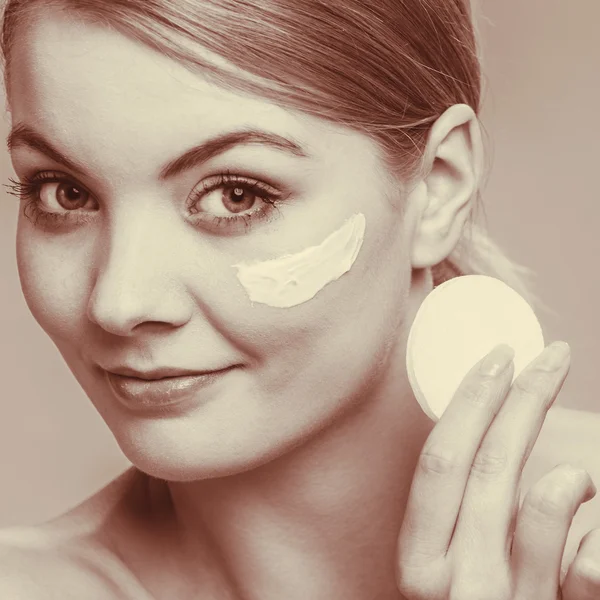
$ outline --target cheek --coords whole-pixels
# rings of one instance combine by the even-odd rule
[[[67,256],[50,243],[35,241],[35,234],[31,234],[26,227],[19,226],[17,237],[17,265],[24,298],[34,318],[42,328],[54,341],[72,338],[76,332],[80,330],[81,318],[85,311],[84,305],[86,272],[84,265],[80,265],[70,252]]]
[[[406,298],[410,283],[410,267],[400,237],[390,230],[366,239],[356,260],[349,270],[338,279],[326,285],[309,300],[288,308],[273,308],[264,303],[251,303],[240,288],[235,310],[232,304],[227,312],[225,303],[220,303],[220,317],[223,324],[227,323],[238,347],[254,358],[261,375],[257,379],[264,393],[290,395],[293,389],[299,394],[314,396],[349,394],[371,374],[379,371],[386,355],[399,338],[401,325],[406,309]],[[219,306],[216,297],[214,306]],[[343,391],[340,386],[348,386]]]
[[[365,217],[361,212],[352,217],[338,230],[334,232],[319,245],[308,248],[298,253],[262,262],[252,263],[245,263],[234,265],[238,270],[238,279],[247,292],[251,300],[279,308],[288,308],[309,301],[326,286],[337,280],[351,269],[362,246],[365,229]]]

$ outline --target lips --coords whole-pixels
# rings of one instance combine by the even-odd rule
[[[104,369],[108,372],[126,377],[147,380],[154,380],[172,377],[194,376],[208,374],[219,371],[224,369],[215,369],[203,371],[195,371],[172,368],[162,368],[149,371],[140,371],[126,367],[119,367],[115,368]]]
[[[142,411],[155,408],[165,408],[180,404],[185,401],[195,399],[199,400],[200,391],[213,384],[235,367],[229,367],[225,369],[192,373],[179,371],[186,374],[173,375],[174,370],[158,370],[142,373],[128,369],[119,369],[120,373],[104,371],[109,385],[118,400],[128,408],[135,411]],[[131,372],[140,376],[131,376]]]

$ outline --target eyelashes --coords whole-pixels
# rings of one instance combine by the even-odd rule
[[[63,212],[57,211],[49,211],[42,208],[43,201],[41,195],[44,188],[52,185],[58,189],[59,185],[70,186],[71,190],[85,190],[69,178],[53,172],[42,172],[33,177],[25,177],[20,181],[9,178],[10,184],[4,184],[8,189],[8,193],[16,197],[23,202],[23,215],[27,218],[37,227],[48,230],[59,229],[67,225],[71,227],[88,222],[91,216],[90,211],[72,210],[67,209]]]
[[[246,232],[259,221],[270,220],[278,210],[279,203],[286,199],[287,195],[268,184],[252,178],[233,174],[227,171],[211,177],[195,186],[186,200],[185,205],[189,219],[193,225],[215,232],[234,233]],[[8,192],[24,203],[23,213],[35,226],[48,231],[75,228],[92,221],[99,209],[98,204],[87,190],[70,177],[54,171],[39,172],[32,177],[26,176],[19,181],[9,178],[9,184],[4,184]],[[91,211],[83,208],[91,202],[94,207]],[[221,188],[225,193],[213,194]],[[54,210],[47,209],[49,203]]]
[[[284,200],[284,194],[267,184],[251,178],[232,174],[228,171],[203,182],[192,191],[186,203],[190,213],[201,219],[209,218],[212,226],[218,228],[226,228],[232,225],[241,226],[247,231],[257,220],[265,220],[272,216],[280,203]],[[231,214],[219,215],[210,213],[199,208],[203,201],[213,192],[221,188],[228,190],[232,193],[226,195],[224,204],[230,205],[226,210]],[[252,200],[251,204],[246,210],[254,209],[250,212],[243,213],[237,209],[243,208],[246,193],[250,194]],[[259,199],[261,205],[255,209],[255,199]],[[217,200],[217,204],[222,202],[222,198]]]

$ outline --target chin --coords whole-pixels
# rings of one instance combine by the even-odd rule
[[[179,423],[178,431],[174,431],[175,424],[157,421],[124,429],[121,425],[118,431],[112,431],[117,443],[128,460],[139,470],[155,478],[175,482],[188,482],[237,475],[261,467],[286,454],[292,446],[299,445],[297,440],[285,442],[249,426],[239,431],[234,427],[219,434],[215,423],[210,429],[206,422],[196,424],[192,420],[184,424]]]
[[[251,464],[240,464],[205,462],[195,461],[167,460],[163,457],[142,456],[138,455],[128,458],[138,470],[154,478],[170,482],[186,483],[232,476],[251,470],[259,465]]]

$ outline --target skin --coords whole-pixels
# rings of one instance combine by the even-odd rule
[[[38,20],[22,31],[13,56],[10,102],[13,122],[34,129],[80,167],[76,172],[21,142],[10,153],[19,179],[44,171],[58,172],[89,194],[85,221],[49,230],[20,215],[17,240],[18,266],[25,298],[36,320],[49,335],[130,461],[147,476],[133,469],[102,494],[102,502],[90,502],[54,527],[76,541],[77,573],[84,569],[85,557],[95,555],[98,590],[105,579],[120,580],[132,597],[143,597],[134,580],[154,597],[199,598],[262,600],[270,598],[399,598],[395,569],[396,546],[419,453],[432,428],[411,393],[404,366],[406,337],[416,310],[432,286],[430,268],[449,255],[461,235],[481,173],[481,136],[473,110],[461,104],[450,108],[433,126],[425,155],[427,176],[410,186],[391,177],[374,142],[360,133],[251,97],[223,90],[149,49],[115,33],[41,9]],[[365,214],[367,225],[363,247],[352,269],[304,304],[286,310],[250,303],[231,265],[251,259],[267,260],[317,244],[357,211]],[[105,381],[102,369],[126,365],[144,369],[166,366],[198,370],[240,366],[200,394],[194,406],[160,415],[129,411],[118,402]],[[269,183],[286,197],[271,221],[215,230],[208,220],[194,223],[185,202],[200,182],[225,170]],[[165,182],[158,177],[163,166],[203,140],[245,126],[260,128],[297,141],[312,157],[303,159],[265,146],[238,146]],[[223,187],[204,197],[202,210],[223,216]],[[52,184],[47,184],[47,210],[60,211]]]

